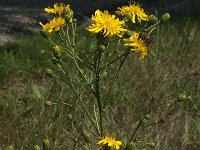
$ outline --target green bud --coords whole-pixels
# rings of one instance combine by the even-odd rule
[[[74,17],[73,22],[77,22],[77,18],[76,20]]]
[[[168,21],[170,18],[170,14],[168,13],[164,13],[161,18],[164,22]]]
[[[50,146],[50,143],[48,139],[46,138],[44,139],[43,140],[43,146],[44,150],[48,150]]]
[[[156,23],[158,22],[158,18],[154,15],[149,15],[149,22]]]
[[[73,120],[73,118],[72,114],[68,114],[67,117],[68,120],[71,121]]]
[[[53,71],[50,69],[46,69],[45,71],[45,75],[52,77],[53,75]]]
[[[64,10],[64,17],[66,22],[68,22],[72,23],[73,19],[72,21],[73,17],[73,11],[71,10],[69,5],[66,5],[66,6]]]
[[[129,20],[131,20],[133,16],[132,15],[130,12],[127,16],[126,14],[126,18]]]
[[[147,120],[145,116],[144,118],[141,122],[141,125],[144,126],[147,122]]]
[[[53,46],[53,52],[54,56],[58,59],[62,56],[62,50],[58,45],[54,45],[56,46]]]
[[[101,51],[102,52],[103,52],[107,49],[106,48],[104,45],[100,45],[100,47],[99,47]]]
[[[72,140],[76,143],[78,143],[80,141],[76,138],[75,138]]]
[[[134,142],[131,142],[127,143],[127,144],[125,148],[125,150],[133,150],[137,147],[136,146]]]
[[[41,149],[38,145],[34,145],[34,150],[41,150]]]
[[[147,143],[147,145],[153,148],[153,146],[154,148],[156,144],[154,142],[151,142]]]
[[[123,28],[128,29],[130,27],[126,24],[123,24],[122,26]],[[127,18],[125,21],[126,23]]]
[[[48,39],[47,32],[46,32],[42,30],[41,29],[40,33],[43,38]]]
[[[46,101],[45,104],[49,106],[52,106],[54,103],[50,101]]]
[[[188,98],[189,97],[184,94],[179,94],[177,97],[177,102],[182,102],[187,100]]]
[[[7,147],[6,150],[14,150],[14,147],[11,145]]]
[[[146,120],[150,119],[150,115],[148,114],[145,116],[145,119],[148,119]]]
[[[133,32],[129,30],[125,33],[127,33],[127,35],[131,36]]]
[[[83,136],[86,143],[90,143],[90,137],[89,133],[86,132],[88,131],[83,131],[82,134],[83,132]]]

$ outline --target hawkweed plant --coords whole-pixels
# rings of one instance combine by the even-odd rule
[[[114,149],[124,149],[128,150],[132,148],[134,137],[137,131],[148,116],[149,114],[155,107],[151,108],[138,122],[137,126],[130,135],[130,139],[125,143],[115,140],[110,129],[105,128],[106,119],[104,117],[104,111],[109,108],[106,107],[109,102],[109,96],[113,87],[113,83],[117,80],[117,76],[119,73],[129,55],[135,54],[139,54],[139,60],[145,59],[148,55],[149,47],[151,44],[151,35],[158,25],[162,22],[167,21],[170,17],[168,13],[163,14],[161,18],[157,18],[156,16],[146,14],[141,5],[137,3],[131,3],[127,6],[124,6],[117,8],[116,14],[110,14],[107,10],[101,11],[97,9],[91,19],[91,24],[85,29],[95,40],[96,45],[94,49],[86,52],[79,50],[77,44],[77,21],[74,16],[69,4],[58,3],[51,7],[46,8],[43,10],[54,18],[45,24],[41,22],[39,24],[42,26],[41,35],[49,41],[51,46],[53,56],[52,61],[57,67],[60,73],[56,74],[50,69],[46,69],[46,74],[56,78],[67,84],[71,89],[89,120],[94,130],[96,136],[95,143],[101,146],[100,148],[105,150]],[[91,113],[84,103],[84,97],[81,93],[77,82],[84,84],[84,88],[91,97],[91,101],[95,104],[95,109]],[[118,68],[115,68],[114,76],[111,86],[109,83],[107,90],[104,92],[102,86],[106,85],[105,79],[110,75],[107,71],[114,64],[118,64]],[[75,75],[67,69],[67,63],[71,63],[76,71]],[[90,142],[88,139],[89,135],[86,131],[82,131],[86,141]],[[53,36],[58,36],[60,40],[54,40]]]

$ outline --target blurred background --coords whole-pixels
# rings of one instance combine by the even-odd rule
[[[123,5],[128,4],[129,0],[83,0],[75,0],[77,1],[71,0],[42,0],[44,1],[38,0],[0,0],[0,44],[4,43],[11,40],[11,41],[20,35],[28,34],[38,32],[38,26],[39,28],[38,22],[46,19],[44,15],[43,10],[44,7],[51,6],[57,2],[62,2],[69,3],[74,11],[76,16],[79,20],[83,20],[87,15],[89,17],[97,9],[117,10],[116,8]],[[165,12],[170,12],[173,19],[179,19],[183,17],[189,16],[193,18],[198,20],[200,15],[200,0],[140,0],[136,2],[142,3],[144,8],[149,13],[155,13],[156,10],[159,14]]]

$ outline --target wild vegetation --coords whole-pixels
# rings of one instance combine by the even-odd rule
[[[200,128],[199,117],[200,113],[199,109],[200,71],[199,65],[200,54],[198,53],[200,45],[199,23],[189,18],[185,18],[166,24],[160,25],[157,29],[153,37],[153,42],[151,46],[147,57],[141,61],[133,54],[128,57],[119,73],[118,78],[114,83],[107,105],[108,109],[104,110],[105,126],[113,131],[121,141],[125,142],[129,139],[123,138],[129,136],[137,128],[138,122],[149,110],[151,105],[156,106],[154,110],[149,113],[138,130],[133,145],[137,149],[200,149]],[[96,136],[93,130],[91,130],[91,124],[76,98],[72,93],[69,87],[59,80],[45,75],[45,71],[48,67],[56,71],[56,66],[50,61],[53,56],[48,42],[39,35],[33,35],[14,43],[9,43],[0,47],[0,81],[1,85],[0,90],[0,145],[2,149],[39,149],[39,147],[46,149],[86,149],[90,146],[97,150],[96,144],[91,142]],[[77,47],[84,52],[94,48],[96,43],[95,41],[87,31],[79,31],[77,39]],[[96,108],[89,95],[84,93],[84,105],[88,108],[89,112],[93,112]],[[73,73],[74,67],[66,64],[66,68]],[[110,72],[112,73],[116,66],[114,64]],[[79,83],[80,88],[84,90],[84,86]],[[54,37],[56,42],[60,39],[58,37]],[[77,81],[82,82],[78,77]],[[55,73],[60,74],[59,70]]]

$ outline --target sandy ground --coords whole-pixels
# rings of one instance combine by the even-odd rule
[[[13,6],[0,6],[0,44],[17,39],[17,37],[21,36],[25,34],[36,32],[38,31],[38,21],[41,17],[40,15],[42,11],[41,10],[36,8],[26,9],[25,7]]]

